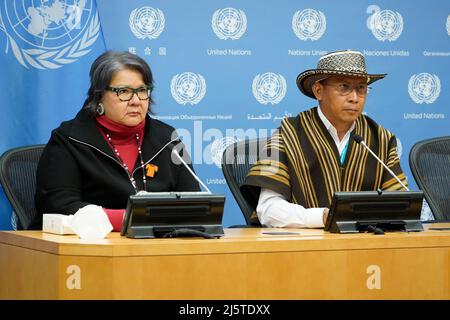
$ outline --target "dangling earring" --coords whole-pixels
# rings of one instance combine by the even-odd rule
[[[105,112],[104,105],[101,103],[100,102],[97,106],[96,111],[98,115],[103,115]]]

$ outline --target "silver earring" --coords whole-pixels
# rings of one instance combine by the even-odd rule
[[[100,102],[97,106],[96,111],[98,115],[103,115],[105,112],[104,105],[101,103]]]

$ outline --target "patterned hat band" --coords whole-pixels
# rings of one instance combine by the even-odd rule
[[[312,85],[317,81],[319,81],[331,76],[336,75],[353,76],[366,77],[368,84],[383,78],[387,75],[385,74],[367,74],[364,56],[361,52],[350,50],[340,51],[332,52],[321,57],[318,62],[316,69],[307,70],[301,73],[297,78],[297,85],[302,93],[314,99],[316,99],[312,91]]]

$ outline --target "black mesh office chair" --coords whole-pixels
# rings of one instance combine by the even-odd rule
[[[32,222],[37,215],[37,211],[34,204],[34,198],[36,186],[36,169],[42,152],[45,145],[34,145],[32,146],[20,147],[6,151],[0,158],[0,181],[3,187],[4,192],[10,203],[18,219],[17,229],[28,229],[33,227]]]
[[[450,136],[445,137],[439,137],[417,142],[412,148],[409,155],[409,162],[412,173],[420,189],[422,190],[432,212],[436,220],[450,220]]]
[[[227,147],[223,154],[222,161],[222,170],[227,183],[243,214],[248,226],[260,227],[261,226],[252,207],[248,203],[240,191],[240,187],[244,181],[251,166],[257,159],[258,153],[266,144],[268,140],[266,137],[261,139],[255,139],[236,142]]]

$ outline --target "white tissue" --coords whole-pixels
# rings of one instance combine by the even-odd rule
[[[43,232],[58,234],[62,235],[69,234],[75,234],[70,227],[70,223],[74,215],[52,214],[43,214]]]
[[[107,215],[104,210],[100,206],[94,205],[87,205],[84,207],[79,209],[74,215],[70,222],[70,226],[75,233],[82,239],[101,239],[105,238],[107,234],[113,230],[113,227],[110,222]]]

